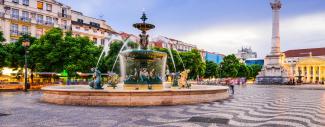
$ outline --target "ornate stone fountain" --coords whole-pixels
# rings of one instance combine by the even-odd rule
[[[140,89],[163,89],[163,83],[165,76],[167,54],[165,53],[152,50],[148,50],[148,36],[146,32],[156,27],[152,24],[146,23],[147,18],[145,12],[140,19],[144,22],[140,23],[136,23],[132,26],[142,31],[140,35],[139,34],[140,40],[140,45],[141,49],[133,50],[129,50],[125,51],[120,54],[121,76],[124,82],[124,88],[127,89],[139,90]]]
[[[97,71],[94,76],[94,81],[90,83],[90,86],[86,85],[55,86],[53,86],[42,88],[43,93],[41,99],[44,102],[56,104],[71,105],[102,106],[147,106],[170,105],[195,104],[207,102],[211,102],[228,98],[229,96],[227,87],[221,86],[216,86],[196,85],[190,86],[187,82],[187,76],[189,69],[181,73],[182,78],[178,81],[175,80],[176,88],[174,89],[168,88],[163,85],[165,74],[167,54],[162,52],[148,50],[148,38],[147,31],[154,28],[154,25],[146,23],[147,18],[144,12],[141,18],[143,22],[134,24],[134,27],[142,31],[140,35],[140,43],[141,49],[135,50],[127,50],[120,53],[121,75],[123,80],[123,84],[117,85],[118,79],[118,75],[112,75],[109,83],[113,88],[107,87],[101,90],[100,79],[100,72]]]

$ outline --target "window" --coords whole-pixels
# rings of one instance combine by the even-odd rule
[[[47,3],[46,6],[46,10],[48,11],[52,11],[52,5]]]
[[[11,28],[10,33],[12,35],[18,35],[18,24],[11,24]]]
[[[81,19],[77,19],[77,22],[82,23],[83,23],[83,20]]]
[[[39,28],[36,30],[36,38],[40,38],[43,34],[43,29]]]
[[[43,11],[43,2],[38,1],[37,3],[37,7],[38,9],[42,9]]]
[[[27,26],[22,26],[22,34],[29,34],[29,27]]]
[[[85,28],[85,31],[89,31],[89,29],[87,28]]]
[[[22,14],[21,20],[24,21],[30,21],[29,14],[29,12],[25,11],[23,11]]]
[[[18,5],[19,1],[20,0],[12,0],[13,3],[17,3]]]
[[[16,43],[18,40],[14,38],[11,38],[10,41],[12,43]]]
[[[100,24],[94,22],[90,22],[90,24],[91,26],[100,27]]]
[[[26,6],[29,6],[29,0],[22,0],[22,4]]]
[[[97,42],[97,38],[93,38],[94,43],[96,44]]]
[[[17,9],[12,9],[12,12],[11,17],[14,19],[18,20],[19,18],[19,10]]]
[[[95,29],[92,30],[94,31],[92,32],[97,33],[97,30]]]
[[[105,45],[105,39],[101,39],[101,45]]]
[[[81,28],[77,26],[76,29],[80,30],[79,29]]]
[[[46,20],[45,24],[48,25],[52,25],[53,23],[53,18],[48,16],[46,16]]]
[[[37,23],[39,24],[43,24],[44,20],[43,22],[43,15],[39,15],[39,13],[36,18]]]

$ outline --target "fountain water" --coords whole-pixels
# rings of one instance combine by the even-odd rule
[[[109,40],[107,44],[106,42],[106,46],[105,44],[104,47],[100,55],[96,65],[96,68],[98,68],[98,65],[101,59],[105,52],[106,52],[106,56],[109,50],[109,45],[112,41],[117,40],[121,40],[121,37],[119,36],[112,35]]]
[[[119,56],[123,50],[127,45],[129,41],[130,37],[128,37],[124,42],[123,40],[123,44],[121,48],[118,53]],[[112,73],[116,65],[117,61],[119,58],[118,56],[117,56],[112,67],[111,71]]]

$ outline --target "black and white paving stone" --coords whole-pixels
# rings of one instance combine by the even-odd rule
[[[56,127],[60,126],[69,127],[98,127],[119,126],[123,127],[136,126],[152,126],[161,127],[172,126],[195,127],[205,126],[212,127],[218,126],[223,127],[230,127],[234,126],[243,127],[259,126],[276,127],[314,127],[325,126],[325,90],[319,89],[307,89],[276,86],[248,86],[236,87],[236,94],[227,100],[217,102],[194,105],[167,106],[149,107],[99,107],[71,106],[55,105],[39,102],[41,92],[37,91],[27,93],[21,92],[0,92],[0,114],[7,114],[5,115],[0,115],[0,127]]]

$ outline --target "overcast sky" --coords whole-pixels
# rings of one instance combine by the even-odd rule
[[[262,58],[270,52],[272,19],[272,11],[270,5],[271,0],[58,0],[72,7],[72,9],[83,12],[86,15],[98,18],[103,18],[117,31],[122,31],[138,35],[139,32],[132,27],[132,23],[140,22],[140,16],[144,7],[148,16],[148,22],[155,24],[156,28],[148,33],[152,36],[156,36],[161,35],[173,38],[196,45],[200,48],[205,50],[227,54],[236,53],[238,49],[243,46],[250,47],[258,53],[258,57]],[[290,49],[321,47],[325,47],[325,0],[282,0],[283,5],[281,11],[280,31],[281,39],[281,50],[284,51]]]

